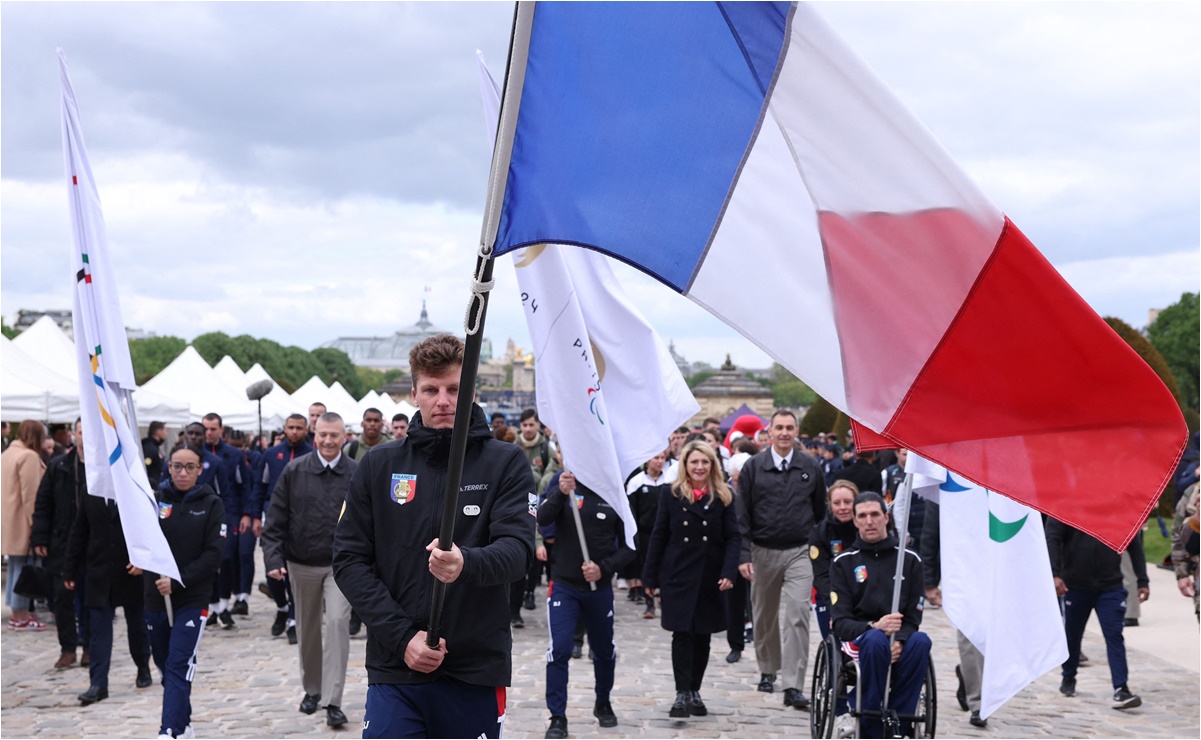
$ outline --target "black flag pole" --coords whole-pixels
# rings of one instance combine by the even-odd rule
[[[465,318],[466,336],[456,412],[452,436],[438,545],[441,550],[451,550],[468,433],[474,401],[474,392],[489,297],[493,284],[493,249],[499,224],[499,214],[505,193],[505,186],[512,150],[512,141],[524,79],[534,8],[534,2],[518,2],[515,9],[500,117],[494,150],[479,250],[473,274],[471,296]],[[426,645],[435,650],[439,645],[446,584],[435,579],[432,593]]]

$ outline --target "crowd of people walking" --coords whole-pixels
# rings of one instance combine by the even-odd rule
[[[938,508],[917,500],[908,508],[905,541],[900,542],[890,506],[904,476],[905,451],[855,452],[852,438],[800,436],[797,412],[787,409],[725,431],[716,418],[672,433],[659,452],[623,482],[638,534],[627,537],[622,517],[609,501],[566,468],[554,436],[528,408],[510,429],[506,415],[474,409],[452,546],[435,539],[457,398],[462,344],[445,334],[418,344],[411,357],[416,415],[385,419],[376,408],[365,411],[357,436],[319,401],[290,417],[272,441],[228,429],[214,412],[187,426],[173,446],[162,423],[151,422],[141,446],[163,533],[180,568],[181,581],[142,571],[131,563],[116,503],[88,495],[81,425],[55,440],[38,420],[21,421],[3,454],[3,534],[9,631],[45,631],[33,604],[39,596],[52,613],[61,652],[53,668],[88,667],[88,684],[77,698],[85,706],[108,698],[115,610],[124,612],[136,690],[153,685],[152,661],[164,691],[160,737],[192,737],[190,695],[205,629],[238,629],[256,587],[255,550],[261,543],[264,572],[257,584],[275,610],[269,635],[298,645],[300,713],[324,711],[330,728],[349,723],[342,705],[351,636],[366,629],[368,692],[363,736],[500,736],[511,669],[512,640],[545,583],[549,635],[546,662],[547,738],[568,737],[568,679],[571,662],[587,653],[594,680],[593,714],[602,728],[620,723],[612,695],[620,636],[615,628],[617,590],[669,633],[675,697],[664,697],[664,714],[679,721],[709,714],[703,696],[713,634],[726,634],[731,664],[752,646],[761,693],[780,693],[784,707],[808,711],[810,627],[836,638],[864,671],[861,737],[882,736],[884,717],[869,708],[880,703],[890,673],[891,703],[901,713],[913,711],[931,645],[920,629],[922,609],[940,605]],[[1062,669],[1062,693],[1073,696],[1084,624],[1095,610],[1105,637],[1116,709],[1133,708],[1143,700],[1130,690],[1122,632],[1129,623],[1128,605],[1150,597],[1141,539],[1131,543],[1126,578],[1121,556],[1066,523],[1047,521],[1047,540],[1070,653]],[[1181,594],[1195,599],[1197,552],[1195,435],[1192,464],[1182,464],[1173,556]],[[959,702],[979,727],[983,655],[959,634]],[[436,641],[427,622],[431,583],[446,583],[446,615]],[[898,560],[905,577],[898,609],[889,605]],[[36,587],[27,569],[50,575],[39,591]],[[841,705],[838,732],[854,732]],[[62,447],[50,456],[46,439]]]

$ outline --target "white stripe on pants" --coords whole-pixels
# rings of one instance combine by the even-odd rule
[[[351,607],[337,586],[330,566],[318,567],[289,562],[287,566],[295,603],[295,613],[302,684],[305,694],[320,695],[324,705],[341,706],[349,653],[349,623]],[[324,640],[322,633],[323,601],[324,605]]]

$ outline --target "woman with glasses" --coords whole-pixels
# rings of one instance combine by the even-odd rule
[[[711,634],[726,630],[725,607],[721,592],[731,589],[738,574],[740,535],[731,492],[716,454],[707,442],[698,440],[685,444],[681,454],[680,472],[672,486],[662,486],[655,523],[651,535],[643,573],[643,586],[648,597],[653,597],[657,589],[661,598],[661,626],[672,632],[672,664],[677,694],[668,716],[675,718],[707,715],[707,709],[699,694],[710,652]],[[738,622],[731,629],[741,629]]]
[[[198,646],[206,623],[209,598],[219,567],[227,533],[223,506],[217,493],[207,485],[198,485],[197,480],[203,470],[201,449],[191,445],[174,449],[167,465],[171,481],[156,492],[160,525],[180,572],[183,583],[157,574],[145,573],[145,609],[153,659],[163,675],[163,702],[160,738],[194,737],[191,727],[191,683],[195,675]],[[169,623],[164,596],[170,595],[174,626]]]

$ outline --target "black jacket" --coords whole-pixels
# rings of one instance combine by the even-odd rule
[[[869,491],[880,493],[883,485],[883,479],[880,471],[871,463],[861,458],[856,458],[847,464],[834,474],[834,480],[847,480],[855,483],[861,493]]]
[[[831,589],[830,574],[830,565],[835,557],[852,548],[858,536],[858,532],[853,519],[843,523],[836,520],[830,512],[815,526],[809,538],[814,586],[822,597],[828,600]]]
[[[577,480],[575,497],[582,497],[582,505],[579,512],[591,561],[601,568],[601,576],[597,584],[598,589],[610,587],[610,580],[617,570],[634,560],[634,551],[626,545],[624,526],[618,513],[596,493]],[[550,579],[578,590],[591,589],[581,570],[584,561],[573,514],[567,505],[568,497],[557,485],[547,490],[545,499],[537,511],[537,521],[540,526],[555,524],[557,537]]]
[[[161,445],[151,437],[149,436],[141,440],[142,450],[148,478],[152,485],[156,482],[161,480],[164,468],[165,458]]]
[[[832,591],[830,612],[832,632],[841,640],[851,641],[870,629],[869,624],[890,612],[897,560],[897,538],[891,534],[878,543],[866,543],[857,537],[852,549],[835,558],[830,569]],[[902,642],[920,628],[924,590],[920,559],[912,550],[905,550],[906,555],[902,579],[901,597],[898,610],[902,615],[902,624],[896,639]]]
[[[185,585],[172,581],[172,609],[203,608],[208,606],[214,580],[219,569],[227,537],[233,534],[227,531],[226,518],[222,501],[215,491],[206,485],[198,485],[184,494],[178,491],[171,483],[155,492],[159,508],[159,522]],[[157,574],[145,573],[145,605],[147,610],[165,611],[165,603],[154,584]]]
[[[105,608],[132,605],[140,606],[142,601],[141,579],[128,573],[129,556],[116,502],[92,495],[83,495],[72,530],[63,572],[67,580],[82,567],[85,573],[85,606],[89,608]]]
[[[79,460],[76,449],[72,448],[68,453],[52,460],[41,480],[37,493],[32,521],[31,547],[45,546],[48,552],[44,563],[46,568],[55,574],[63,575],[71,530],[81,498],[87,495],[85,468],[83,462]]]
[[[725,602],[718,585],[719,579],[726,578],[734,582],[739,576],[740,537],[733,501],[727,507],[715,495],[712,502],[700,501],[687,502],[675,496],[670,485],[652,487],[659,492],[660,498],[642,576],[644,585],[658,590],[661,598],[661,623],[664,629],[679,632],[710,634],[726,629]]]
[[[1046,535],[1052,575],[1061,578],[1069,589],[1092,591],[1103,591],[1122,587],[1121,554],[1114,551],[1094,537],[1048,516],[1046,523]],[[1138,532],[1128,547],[1139,588],[1149,587],[1141,532]]]
[[[439,535],[452,430],[423,427],[420,412],[413,417],[407,438],[377,446],[358,464],[334,537],[333,570],[337,584],[368,629],[366,661],[369,683],[418,684],[449,677],[474,685],[503,686],[511,681],[511,635],[508,605],[509,585],[527,572],[534,552],[535,483],[525,456],[520,447],[493,439],[482,410],[474,405],[455,519],[454,542],[462,551],[464,562],[462,576],[446,587],[441,629],[448,651],[440,668],[429,675],[411,670],[404,661],[405,647],[417,633],[427,628],[434,577],[429,573],[426,546]]]
[[[358,463],[343,452],[333,467],[327,468],[318,452],[311,452],[289,463],[280,477],[270,501],[262,535],[264,567],[268,571],[285,567],[289,561],[315,567],[329,566],[332,562],[334,532],[351,480]]]
[[[820,467],[814,459],[795,448],[788,471],[781,471],[775,467],[771,449],[767,448],[746,461],[740,475],[736,501],[741,534],[741,563],[751,563],[751,544],[771,549],[782,550],[806,545],[814,525],[823,518],[826,510],[826,484]]]

